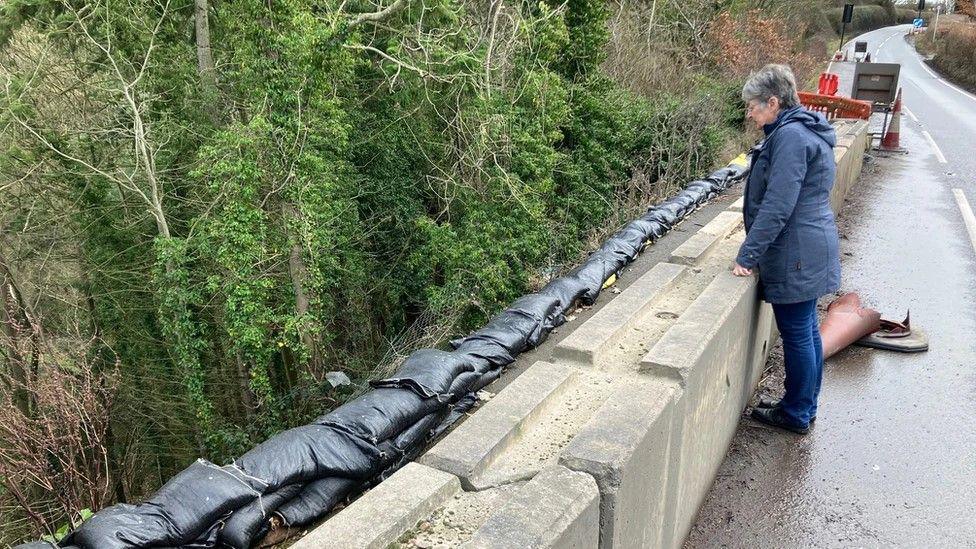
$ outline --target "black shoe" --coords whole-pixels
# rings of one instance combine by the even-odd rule
[[[803,435],[807,434],[809,430],[809,426],[799,426],[791,422],[783,413],[779,408],[757,408],[752,411],[751,417],[757,421],[775,427],[783,429],[799,434]]]
[[[759,397],[758,403],[753,407],[756,409],[766,409],[779,408],[781,401],[765,395]],[[810,418],[810,424],[814,423],[816,419],[816,416]]]

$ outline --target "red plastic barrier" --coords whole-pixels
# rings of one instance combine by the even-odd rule
[[[856,100],[839,96],[799,92],[801,104],[809,110],[823,113],[829,119],[842,118],[869,119],[872,111],[872,105],[869,101]]]
[[[818,94],[821,95],[834,96],[838,89],[839,83],[839,79],[838,75],[826,72],[820,74],[818,89]]]

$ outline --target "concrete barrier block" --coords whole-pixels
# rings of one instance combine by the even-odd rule
[[[835,161],[838,165],[841,163],[848,149],[847,147],[843,146],[835,146],[833,150]]]
[[[554,466],[540,472],[504,505],[490,515],[486,521],[474,534],[471,540],[462,546],[471,549],[507,548],[516,549],[591,549],[597,546],[600,527],[600,495],[595,480],[586,474],[573,471],[560,466]]]
[[[628,382],[615,391],[608,400],[564,450],[559,463],[573,470],[587,473],[595,478],[600,490],[600,547],[605,549],[660,547],[667,513],[667,485],[673,406],[676,391],[671,383],[645,382]]]
[[[756,353],[755,348],[767,348],[770,326],[759,321],[769,322],[772,317],[762,315],[755,279],[734,277],[730,272],[721,272],[642,360],[642,370],[656,379],[671,380],[683,389],[677,404],[671,435],[672,452],[669,465],[668,508],[671,515],[665,518],[664,547],[679,546],[689,530],[729,446],[741,413],[761,373],[763,353]]]
[[[534,364],[490,400],[466,421],[451,432],[432,448],[419,458],[419,462],[434,468],[456,475],[466,489],[478,489],[472,483],[472,478],[484,471],[522,431],[528,428],[544,411],[546,403],[561,394],[572,383],[578,371],[570,366],[539,361]]]
[[[728,211],[737,212],[742,212],[744,207],[744,197],[739,197],[736,201],[731,204],[727,209]]]
[[[728,211],[723,211],[711,221],[705,225],[683,243],[675,249],[670,258],[671,263],[694,265],[700,262],[714,246],[734,230],[742,221],[741,215]]]
[[[846,135],[850,128],[849,120],[845,119],[835,119],[830,121],[834,128],[837,136]]]
[[[684,387],[695,366],[697,361],[721,327],[722,322],[741,298],[758,285],[754,277],[736,277],[728,272],[721,272],[713,280],[646,355],[641,362],[641,371],[663,379],[674,380]]]
[[[856,137],[854,142],[850,148],[853,164],[851,175],[852,182],[848,185],[848,190],[852,187],[860,175],[863,167],[864,153],[870,146],[870,137],[868,133],[868,123],[865,121],[857,121],[854,127],[854,134]]]
[[[554,358],[589,365],[595,363],[595,358],[616,342],[630,329],[641,320],[656,299],[673,288],[687,273],[687,267],[668,263],[661,263],[656,265],[638,279],[619,295],[613,299],[558,344],[554,352]]]
[[[292,545],[291,549],[319,549],[329,547],[384,549],[461,489],[458,479],[454,476],[417,463],[409,463],[373,489]]]
[[[852,183],[851,167],[852,167],[851,157],[848,153],[848,147],[834,147],[834,153],[836,168],[834,186],[831,192],[830,201],[832,209],[835,213],[839,212],[843,205],[844,199]]]
[[[848,148],[851,148],[854,143],[856,139],[856,135],[847,133],[843,135],[838,135],[836,143],[836,146]]]

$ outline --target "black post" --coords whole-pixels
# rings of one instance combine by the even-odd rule
[[[924,10],[925,6],[925,0],[918,0],[917,9],[918,13],[916,18],[921,19],[921,12]]]
[[[841,34],[839,50],[843,52],[844,46],[844,39],[846,31],[846,25],[852,21],[852,17],[854,6],[855,5],[851,3],[847,3],[844,7],[842,19],[842,30]]]

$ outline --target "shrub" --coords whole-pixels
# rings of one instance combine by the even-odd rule
[[[976,55],[972,52],[976,51],[976,26],[970,25],[955,24],[946,26],[944,30],[940,30],[938,37],[933,37],[931,30],[921,39],[920,48],[934,53],[931,64],[950,79],[972,90],[976,90]]]

